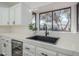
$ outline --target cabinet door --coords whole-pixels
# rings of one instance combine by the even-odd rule
[[[68,55],[61,53],[57,53],[57,56],[68,56]]]
[[[21,24],[21,5],[19,4],[17,4],[11,7],[10,8],[10,25],[17,24],[15,25]]]
[[[11,54],[11,41],[10,40],[2,39],[1,43],[2,41],[2,54],[6,56],[10,56]]]
[[[0,25],[7,25],[9,20],[9,8],[4,7],[0,7]]]
[[[21,5],[19,4],[17,4],[14,9],[14,13],[15,19],[15,24],[17,25],[21,24],[21,19],[22,21],[21,16]]]
[[[6,42],[6,56],[11,56],[12,53],[11,48],[11,40],[6,40],[5,44]]]
[[[2,9],[0,7],[0,26],[2,23]]]
[[[26,56],[34,56],[35,54],[35,46],[25,43],[23,43],[23,55]]]
[[[1,39],[0,37],[0,55],[2,52],[2,48],[1,43],[2,45]]]
[[[2,8],[2,25],[8,25],[9,23],[9,8]]]
[[[25,52],[24,54],[23,52],[23,56],[35,56],[35,55],[29,52]]]
[[[8,24],[12,25],[15,24],[14,12],[14,8],[16,7],[13,6],[11,7],[10,8],[10,18],[9,22],[11,23]]]
[[[6,48],[5,39],[2,38],[1,40],[2,44],[1,42],[2,52],[3,53],[1,54],[6,55]]]
[[[51,51],[43,48],[36,48],[36,55],[39,56],[56,56],[56,52],[55,51]]]

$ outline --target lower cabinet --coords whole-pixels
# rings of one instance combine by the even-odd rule
[[[39,46],[36,50],[36,55],[39,56],[56,56],[57,53],[55,51],[51,51],[43,48],[39,48]]]
[[[11,56],[11,41],[10,40],[6,40],[9,38],[4,39],[3,37],[1,40],[0,38],[1,46],[1,54],[5,56]]]
[[[57,56],[69,56],[67,55],[62,53],[58,53]]]
[[[65,54],[60,52],[54,51],[52,49],[52,51],[44,48],[32,45],[27,43],[23,43],[23,56],[69,56]]]
[[[23,43],[23,55],[26,56],[35,56],[35,49],[36,51],[35,46],[25,43]]]
[[[55,51],[51,50],[53,51],[43,48],[43,47],[30,44],[26,43],[28,42],[23,42],[22,46],[23,46],[22,50],[23,52],[23,56],[69,56],[64,53],[66,52],[63,53],[59,51],[60,52]],[[0,54],[4,55],[5,56],[11,56],[12,54],[12,43],[10,38],[0,38]],[[16,43],[15,46],[16,48]]]
[[[1,36],[0,38],[0,55],[2,53],[2,49],[1,46],[2,42],[1,41]]]
[[[35,56],[35,55],[29,52],[25,52],[24,54],[23,52],[23,56]]]

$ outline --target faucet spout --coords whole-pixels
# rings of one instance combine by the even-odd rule
[[[47,30],[47,25],[45,23],[45,34],[46,38],[49,33]]]

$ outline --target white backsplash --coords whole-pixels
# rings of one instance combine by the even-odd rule
[[[35,34],[34,31],[29,30],[28,26],[24,26],[20,25],[22,26],[15,26],[11,27],[11,33],[18,33],[16,34],[20,33],[28,35],[34,35]]]
[[[0,25],[0,33],[10,33],[11,31],[11,27],[6,25],[7,26],[2,25],[1,27]]]

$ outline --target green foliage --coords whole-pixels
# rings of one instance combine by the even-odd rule
[[[36,24],[29,24],[29,29],[33,31],[36,31],[38,29],[36,27],[32,27]]]

